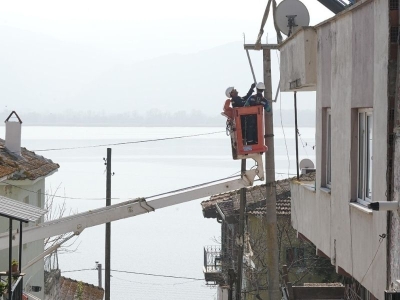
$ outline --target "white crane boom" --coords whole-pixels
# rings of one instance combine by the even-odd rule
[[[170,206],[187,202],[205,197],[238,189],[252,185],[256,176],[263,178],[263,172],[262,163],[260,164],[258,159],[258,168],[247,171],[239,178],[228,180],[220,180],[207,184],[201,185],[175,193],[170,193],[155,197],[155,199],[147,201],[144,197],[116,204],[54,220],[42,223],[37,225],[24,228],[22,236],[22,242],[23,244],[70,232],[73,232],[78,235],[86,228],[95,226],[118,220],[132,217]],[[0,250],[8,248],[8,233],[2,233],[0,236]],[[13,232],[13,246],[19,245],[19,232]]]

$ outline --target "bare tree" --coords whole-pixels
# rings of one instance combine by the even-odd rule
[[[56,251],[51,253],[45,257],[45,266],[46,270],[51,270],[58,269],[58,253],[71,253],[76,251],[79,245],[79,244],[71,249],[78,237],[72,238],[74,235],[72,232],[63,234],[51,237],[45,238],[44,243],[45,250],[50,248],[67,240],[70,242],[59,247]],[[61,185],[60,183],[54,191],[50,188],[45,195],[45,202],[44,207],[48,212],[44,216],[44,222],[49,221],[57,219],[64,217],[68,211],[68,216],[74,213],[70,208],[67,212],[67,208],[65,198],[61,202],[57,201],[57,194],[60,189]],[[65,190],[64,192],[64,198],[65,196]]]

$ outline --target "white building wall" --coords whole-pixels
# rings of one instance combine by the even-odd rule
[[[43,209],[45,199],[43,194],[38,195],[37,191],[45,192],[45,180],[42,179],[32,184],[28,181],[7,181],[13,185],[18,185],[22,188],[15,187],[10,185],[0,184],[0,195],[23,202],[28,196],[29,204],[37,206],[39,201]],[[31,267],[24,271],[25,275],[23,281],[25,286],[27,283],[31,286],[41,286],[42,290],[36,293],[30,292],[32,294],[44,300],[44,265],[43,260],[38,262]],[[23,245],[22,262],[22,266],[26,265],[31,260],[42,253],[44,250],[44,240],[34,242]],[[0,270],[8,270],[8,249],[0,251]],[[0,232],[8,232],[9,224],[9,219],[0,216]],[[12,257],[18,259],[18,247],[13,247],[12,253]],[[19,222],[13,221],[13,229],[19,229]]]
[[[315,194],[307,188],[296,183],[292,183],[292,218],[293,226],[308,238],[323,252],[330,257],[332,262],[337,268],[351,275],[379,299],[383,299],[386,287],[386,240],[380,241],[379,235],[386,233],[386,213],[369,211],[362,205],[351,206],[350,202],[356,200],[357,178],[357,144],[358,108],[373,108],[373,161],[372,166],[373,182],[372,201],[384,201],[386,192],[388,93],[387,95],[389,13],[387,0],[366,1],[357,5],[349,12],[341,15],[317,27],[317,95],[316,124],[316,161],[317,173]],[[331,108],[332,124],[332,182],[330,190],[325,188],[326,156],[326,108]]]

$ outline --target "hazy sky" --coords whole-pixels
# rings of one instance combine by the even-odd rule
[[[72,0],[68,1],[41,0],[1,1],[0,24],[53,36],[60,40],[100,47],[113,54],[130,56],[134,61],[169,53],[182,53],[195,52],[241,39],[244,32],[249,42],[254,41],[258,33],[267,0],[210,0],[194,1],[172,0],[167,1],[163,0],[137,1],[121,0],[106,1],[102,0]],[[312,25],[334,15],[316,0],[304,0],[303,3],[309,8]],[[275,34],[271,22],[269,22],[265,31],[273,42]]]
[[[187,54],[197,52],[236,41],[242,41],[245,32],[247,43],[254,43],[259,31],[267,0],[210,0],[194,1],[172,0],[150,0],[146,1],[126,0],[73,0],[65,1],[43,0],[23,0],[19,1],[1,1],[0,6],[0,28],[16,28],[53,38],[69,45],[74,45],[101,58],[104,63],[104,70],[115,65],[141,61],[173,53]],[[310,13],[310,25],[314,25],[334,15],[316,0],[303,0]],[[274,32],[271,16],[265,28],[263,40],[265,43],[267,36],[269,42],[276,43],[275,30]],[[278,73],[277,55],[272,53],[273,75]],[[261,64],[261,60],[253,53],[254,63]],[[309,93],[300,93],[299,98],[310,98]],[[292,108],[290,101],[283,104],[283,108]],[[273,89],[277,84],[277,78],[273,78]],[[251,81],[251,74],[246,75]],[[91,81],[91,77],[84,80]],[[222,91],[227,87],[221,87]]]

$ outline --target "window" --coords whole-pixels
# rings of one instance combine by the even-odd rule
[[[360,110],[358,114],[358,159],[357,190],[357,194],[358,202],[366,205],[371,201],[372,197],[372,166],[373,154],[372,150],[373,128],[373,118],[371,110]]]
[[[286,248],[286,264],[289,266],[303,267],[305,266],[304,253],[304,248],[301,248],[293,247],[291,248]]]
[[[327,130],[326,135],[326,186],[330,188],[331,186],[331,110],[327,108],[326,125]]]
[[[399,8],[399,0],[390,0],[390,10],[398,10]]]

